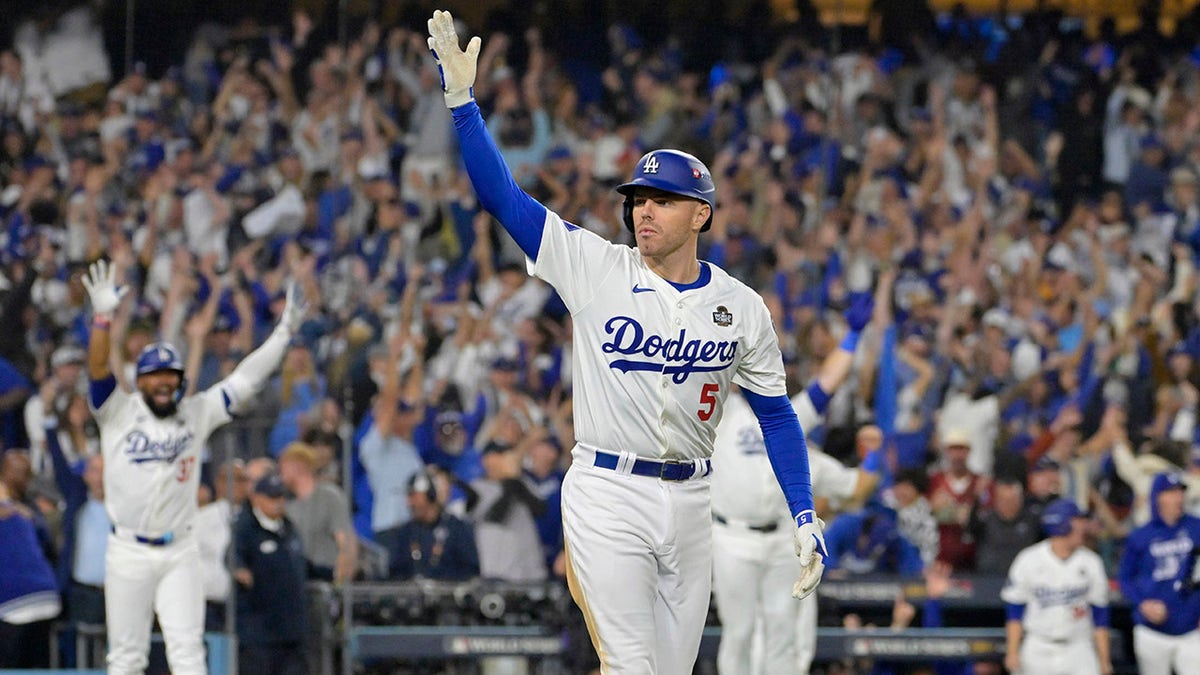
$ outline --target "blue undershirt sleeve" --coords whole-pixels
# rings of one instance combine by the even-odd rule
[[[808,387],[806,391],[809,395],[809,398],[815,410],[819,414],[823,416],[828,407],[832,397],[830,393],[825,392],[818,382],[814,380]]]
[[[99,409],[116,388],[116,376],[111,374],[103,379],[95,380],[90,380],[89,386],[91,402],[93,409]]]
[[[1018,621],[1022,620],[1026,605],[1022,604],[1006,603],[1005,607],[1007,620],[1012,621]]]
[[[469,176],[483,208],[498,220],[530,259],[536,260],[548,210],[522,190],[516,182],[487,129],[476,102],[471,101],[452,110],[454,125],[458,135],[461,153]]]
[[[763,434],[768,456],[777,479],[783,490],[793,517],[804,511],[814,509],[811,478],[807,448],[804,435],[790,401],[786,395],[764,396],[743,388],[742,392],[757,418]]]
[[[1091,607],[1093,622],[1096,628],[1107,628],[1110,624],[1110,611],[1108,607],[1092,606]]]

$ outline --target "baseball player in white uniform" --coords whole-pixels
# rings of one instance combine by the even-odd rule
[[[429,45],[441,70],[446,103],[451,108],[465,165],[483,207],[500,221],[529,259],[532,272],[555,287],[572,315],[575,347],[573,357],[576,444],[561,493],[569,586],[583,612],[604,674],[684,675],[692,672],[709,603],[712,568],[712,524],[708,481],[714,433],[732,385],[737,384],[763,426],[766,448],[794,518],[796,552],[802,563],[793,593],[802,597],[814,591],[823,569],[824,541],[813,507],[805,440],[786,392],[782,358],[766,306],[757,294],[713,265],[697,260],[697,236],[711,225],[716,192],[708,168],[693,156],[675,150],[655,150],[639,159],[632,181],[616,189],[625,196],[624,221],[636,238],[637,248],[616,245],[567,222],[519,189],[488,133],[471,91],[481,40],[474,37],[463,52],[450,14],[438,10],[429,22]]]
[[[815,652],[817,597],[815,592],[797,603],[783,592],[796,573],[786,500],[773,475],[757,420],[744,398],[734,391],[726,401],[724,415],[715,435],[711,487],[714,551],[714,592],[723,629],[718,654],[718,672],[731,675],[807,673]],[[850,373],[860,332],[871,317],[870,299],[866,298],[847,311],[849,331],[837,349],[827,356],[811,386],[791,398],[802,429],[817,429],[832,396]],[[861,468],[849,468],[812,446],[808,446],[813,495],[842,505],[863,501],[877,486],[883,455],[881,450],[866,459]]]
[[[1005,667],[1011,672],[1019,672],[1023,675],[1107,675],[1112,672],[1109,647],[1108,579],[1100,556],[1083,545],[1088,523],[1087,516],[1069,499],[1059,499],[1046,506],[1041,522],[1048,538],[1021,551],[1013,562],[1001,596],[1007,610]]]
[[[99,426],[101,450],[104,460],[105,506],[113,526],[107,547],[105,583],[106,619],[109,645],[108,670],[110,674],[142,673],[147,665],[150,633],[155,613],[163,633],[170,670],[178,675],[207,673],[203,645],[204,602],[198,546],[191,530],[196,514],[201,450],[211,431],[228,422],[241,401],[249,401],[281,361],[293,332],[298,328],[305,310],[290,288],[280,323],[263,345],[244,359],[226,379],[202,393],[184,397],[183,362],[176,349],[164,341],[148,345],[137,358],[136,392],[121,391],[111,370],[109,322],[127,287],[117,288],[114,271],[104,260],[93,264],[84,282],[94,309],[88,352],[89,401]]]

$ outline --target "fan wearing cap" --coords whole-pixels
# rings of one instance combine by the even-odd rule
[[[965,530],[971,512],[978,504],[987,505],[989,494],[989,482],[985,477],[973,473],[968,467],[968,457],[971,451],[972,438],[964,429],[949,429],[942,435],[942,453],[943,469],[931,475],[928,499],[939,527],[940,539],[938,559],[951,565],[957,569],[968,569],[974,565],[974,545]]]
[[[281,675],[299,675],[307,672],[302,645],[306,635],[307,611],[304,588],[307,564],[299,534],[286,515],[286,488],[280,475],[272,471],[258,480],[250,496],[251,508],[241,511],[234,527],[234,579],[237,583],[237,624],[240,672],[249,673],[273,673]]]
[[[1101,558],[1084,544],[1091,518],[1071,500],[1061,499],[1050,504],[1043,513],[1041,523],[1047,538],[1022,550],[1013,562],[1001,595],[1007,614],[1005,667],[1012,672],[1019,671],[1025,675],[1109,675],[1112,671],[1109,648],[1108,580]]]
[[[38,395],[30,397],[25,404],[23,412],[25,427],[29,436],[31,458],[35,466],[41,467],[46,454],[46,436],[43,427],[45,420],[56,416],[60,400],[65,404],[66,396],[79,390],[80,380],[85,359],[85,353],[82,348],[74,345],[62,345],[52,352],[50,362],[51,376],[42,384]],[[81,452],[84,448],[76,448],[76,452]]]
[[[1200,540],[1200,519],[1185,513],[1184,506],[1187,486],[1178,472],[1163,472],[1154,477],[1149,496],[1151,520],[1128,535],[1118,573],[1121,591],[1134,608],[1134,649],[1140,673],[1144,675],[1169,675],[1172,669],[1179,674],[1192,672],[1200,660],[1200,590],[1196,584],[1196,558]]]
[[[128,287],[116,285],[117,271],[103,259],[93,264],[84,280],[94,314],[89,334],[88,356],[89,402],[98,426],[104,466],[105,506],[113,526],[106,551],[105,584],[106,620],[109,643],[108,668],[110,673],[142,673],[148,660],[150,627],[156,614],[163,632],[171,671],[182,675],[207,673],[202,636],[205,610],[198,544],[192,533],[196,517],[201,451],[213,431],[231,421],[233,413],[250,401],[281,362],[287,345],[302,321],[307,308],[291,288],[278,325],[261,346],[241,361],[228,376],[212,387],[195,394],[186,394],[183,357],[167,342],[151,343],[138,354],[134,392],[119,387],[111,367],[109,324]]]

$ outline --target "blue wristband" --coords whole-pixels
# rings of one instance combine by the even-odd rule
[[[845,336],[839,346],[839,348],[852,353],[855,351],[861,335],[860,331],[850,330]]]

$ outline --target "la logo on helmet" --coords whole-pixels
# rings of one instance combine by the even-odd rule
[[[650,155],[646,160],[643,166],[643,174],[657,174],[659,167],[659,163],[655,155]]]

